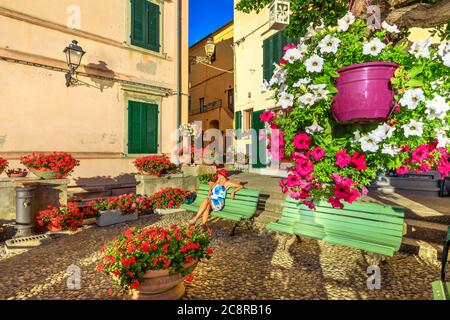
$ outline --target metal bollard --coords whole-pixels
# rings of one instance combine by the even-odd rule
[[[32,235],[33,231],[33,215],[32,208],[34,191],[37,187],[21,187],[16,189],[16,226],[17,230],[16,237],[27,236]]]

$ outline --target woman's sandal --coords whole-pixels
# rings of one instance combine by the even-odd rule
[[[202,231],[206,232],[208,228],[207,229],[207,225],[202,223],[201,225],[200,223],[200,229],[201,227]]]

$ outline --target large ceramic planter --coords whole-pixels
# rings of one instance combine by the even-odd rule
[[[337,70],[341,76],[336,79],[336,87],[338,92],[334,98],[332,109],[333,115],[339,123],[347,123],[366,124],[386,121],[391,113],[394,103],[394,93],[391,87],[390,81],[399,65],[389,62],[369,62],[371,63],[354,64]]]
[[[56,178],[58,175],[59,174],[49,170],[45,171],[41,170],[38,170],[33,168],[29,168],[30,171],[38,177],[45,180],[49,180],[56,179]]]
[[[118,210],[112,210],[110,211],[101,211],[99,217],[97,217],[96,222],[97,226],[103,227],[117,224],[122,223],[138,220],[139,217],[137,213],[127,214],[125,214]]]
[[[170,275],[168,270],[158,270],[156,271],[147,271],[144,275],[144,280],[135,290],[131,290],[130,294],[127,298],[134,300],[179,300],[185,295],[184,277],[182,274],[178,273]],[[195,260],[183,267],[187,272],[187,274],[191,273],[195,268],[199,260]]]

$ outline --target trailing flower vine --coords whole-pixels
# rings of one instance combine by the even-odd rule
[[[430,39],[417,42],[409,46],[407,41],[400,41],[397,27],[383,22],[381,30],[369,30],[363,21],[357,19],[349,12],[334,26],[326,27],[322,26],[301,39],[300,43],[285,46],[283,59],[276,66],[270,82],[264,81],[262,90],[274,90],[277,107],[281,107],[281,112],[266,111],[261,117],[268,128],[280,130],[279,135],[270,134],[269,147],[273,159],[288,157],[293,163],[287,178],[280,180],[282,191],[296,199],[300,199],[311,208],[315,206],[314,201],[325,199],[334,207],[344,208],[342,201],[350,203],[368,192],[366,188],[381,173],[394,169],[401,175],[413,170],[419,173],[437,169],[443,178],[450,172],[448,152],[450,74],[450,42],[433,47]],[[336,121],[332,113],[333,99],[337,92],[334,80],[340,76],[337,70],[348,65],[379,61],[396,63],[399,67],[391,81],[395,94],[395,105],[388,120],[382,123],[368,124],[341,124]],[[276,142],[280,148],[271,148]]]

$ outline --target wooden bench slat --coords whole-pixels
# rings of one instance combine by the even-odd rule
[[[384,222],[392,224],[403,225],[404,220],[403,218],[369,213],[347,210],[327,208],[321,207],[317,207],[316,210],[305,209],[303,208],[298,211],[300,209],[288,208],[284,209],[288,213],[297,214],[299,211],[300,215],[307,214],[326,214],[329,216],[334,216],[354,218],[361,220],[361,224],[367,221],[371,221]]]
[[[434,300],[450,300],[450,282],[436,281],[432,283],[432,287]]]
[[[314,219],[322,224],[334,223],[336,222],[348,223],[352,225],[356,228],[359,227],[363,228],[364,226],[370,229],[374,229],[376,230],[381,228],[390,230],[399,234],[403,233],[403,224],[398,224],[388,223],[380,221],[376,221],[356,218],[352,217],[335,215],[318,212],[311,212],[301,212],[301,217],[309,220]]]
[[[372,213],[397,216],[398,217],[404,217],[404,209],[400,207],[396,207],[390,206],[369,202],[357,201],[351,204],[346,203],[344,210],[358,211]],[[290,207],[300,206],[304,209],[310,209],[301,203],[301,201],[293,199],[289,197],[286,200],[287,206]],[[317,208],[318,207],[333,208],[332,205],[325,201],[320,201],[315,203]],[[336,210],[341,210],[340,208]]]
[[[352,204],[347,204],[343,210],[334,208],[323,201],[317,202],[315,211],[310,209],[298,200],[287,197],[284,204],[281,218],[275,222],[268,224],[267,228],[271,230],[304,236],[337,244],[386,255],[391,256],[400,248],[403,235],[404,213],[403,208],[394,208],[371,203],[356,202]]]

